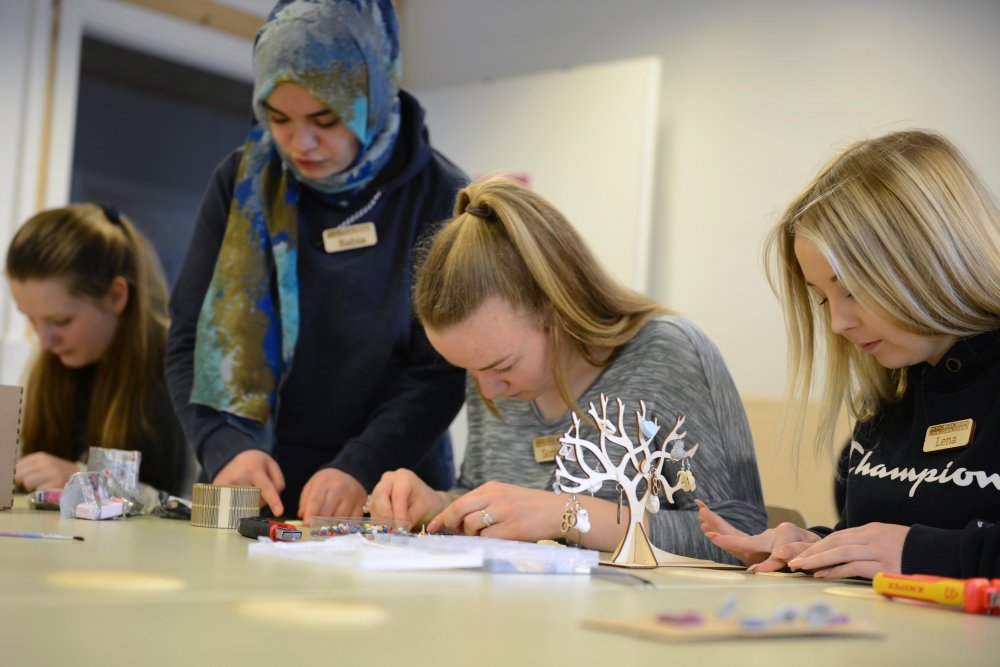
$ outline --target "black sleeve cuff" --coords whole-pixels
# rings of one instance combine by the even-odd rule
[[[910,529],[904,542],[901,561],[901,570],[903,574],[922,574],[958,578],[962,576],[960,565],[961,531],[941,529],[915,524]]]
[[[251,436],[231,426],[221,425],[210,434],[203,443],[200,450],[200,462],[209,480],[213,480],[220,470],[237,455],[250,449],[259,449]]]

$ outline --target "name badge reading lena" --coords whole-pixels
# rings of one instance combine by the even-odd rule
[[[534,458],[537,463],[542,463],[553,462],[561,446],[560,439],[562,435],[551,435],[538,437],[533,439],[533,448]]]
[[[974,422],[971,418],[932,426],[927,429],[923,448],[923,452],[934,452],[967,446],[971,442],[974,431]]]
[[[327,253],[334,253],[377,245],[377,235],[374,222],[365,222],[342,227],[335,227],[324,230],[322,235],[324,248]]]

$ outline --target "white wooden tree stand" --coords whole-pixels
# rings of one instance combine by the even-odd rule
[[[670,431],[657,448],[653,445],[660,428],[656,419],[648,420],[644,401],[639,400],[639,410],[635,412],[635,442],[628,435],[624,425],[625,411],[623,400],[617,398],[617,426],[608,416],[608,400],[602,393],[600,415],[592,402],[587,410],[599,435],[597,444],[581,436],[582,419],[573,413],[573,424],[560,440],[562,445],[556,457],[556,479],[554,487],[557,493],[596,493],[606,481],[615,483],[619,491],[619,514],[623,499],[627,499],[627,530],[607,565],[637,568],[652,568],[658,565],[653,549],[643,525],[646,511],[659,512],[659,494],[661,490],[667,502],[673,503],[673,493],[678,490],[693,491],[696,486],[690,468],[690,460],[698,448],[697,444],[685,452],[682,444],[687,431],[678,432],[684,421],[683,415],[677,417]],[[663,474],[663,465],[666,460],[682,462],[674,485],[669,485]],[[565,461],[571,461],[579,472],[570,470]],[[621,454],[614,457],[612,448],[620,448]],[[673,442],[670,452],[666,447]]]

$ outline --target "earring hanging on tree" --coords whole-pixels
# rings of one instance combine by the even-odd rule
[[[681,489],[687,492],[691,492],[695,490],[696,486],[696,482],[691,467],[690,458],[684,458],[681,462],[681,469],[678,473],[677,478],[677,482]]]
[[[645,504],[648,512],[654,514],[658,512],[660,508],[659,493],[661,489],[661,484],[658,477],[654,474],[650,474],[647,480],[647,484],[649,491],[647,495]]]

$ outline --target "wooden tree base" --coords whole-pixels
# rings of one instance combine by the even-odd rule
[[[610,561],[602,561],[602,564],[620,567],[649,569],[657,567],[658,563],[651,544],[641,522],[634,522],[613,553]]]

